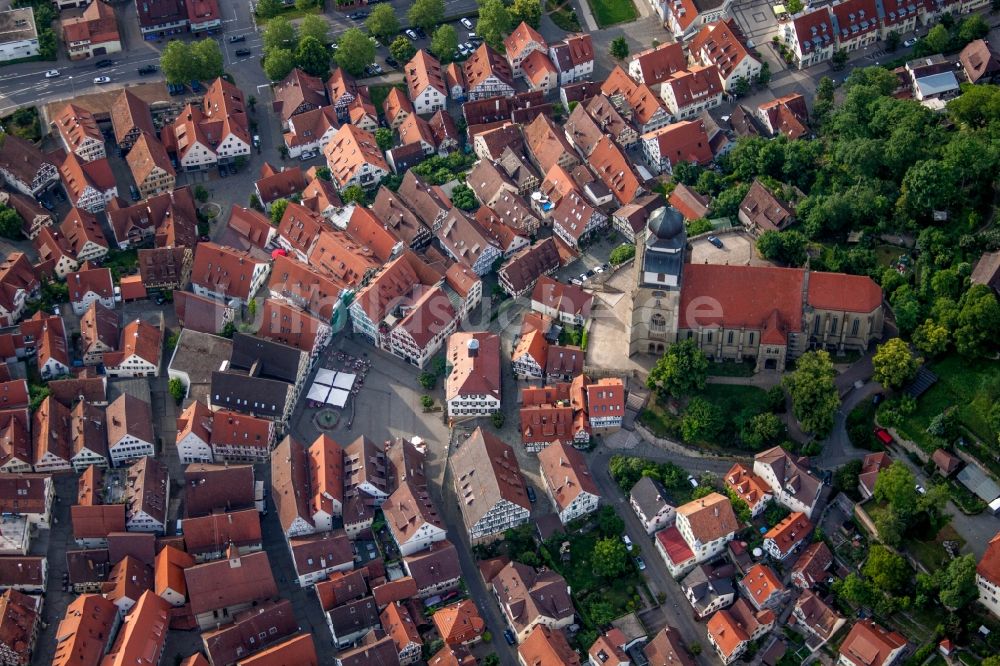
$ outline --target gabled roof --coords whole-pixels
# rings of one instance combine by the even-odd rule
[[[154,666],[159,663],[169,626],[169,603],[150,590],[146,590],[140,597],[137,603],[125,618],[114,646],[109,654],[101,661],[102,666]]]
[[[200,242],[195,249],[191,278],[193,283],[211,291],[220,293],[227,297],[245,299],[249,298],[254,274],[261,262],[249,253],[208,242]]]
[[[489,79],[493,77],[513,88],[514,82],[509,63],[484,41],[464,63],[464,71],[469,90],[472,91]]]
[[[564,578],[556,572],[550,569],[536,570],[529,566],[518,562],[510,562],[489,582],[501,605],[505,606],[513,627],[517,633],[543,617],[558,621],[574,614],[574,610],[568,586]]]
[[[649,661],[649,666],[694,666],[694,662],[683,645],[677,629],[667,626],[655,635],[643,648],[643,653]]]
[[[54,117],[53,121],[65,144],[73,151],[89,140],[96,141],[103,145],[104,138],[93,115],[88,111],[70,102]],[[99,1],[92,4],[99,6],[103,4]]]
[[[399,113],[414,114],[414,108],[410,100],[402,89],[394,86],[390,90],[383,103],[383,112],[387,120],[392,124]]]
[[[148,104],[143,100],[125,88],[112,104],[111,111],[111,118],[116,140],[120,144],[132,130],[136,129],[153,136],[156,134]]]
[[[298,68],[294,68],[282,81],[274,86],[274,106],[286,123],[295,114],[325,106],[327,102],[325,87],[323,81],[304,72]]]
[[[791,139],[799,138],[807,133],[808,112],[804,96],[798,93],[793,93],[759,105],[758,112],[768,119],[768,123],[774,132],[782,134]]]
[[[114,445],[119,443],[122,438],[129,436],[148,443],[155,443],[151,415],[151,409],[148,403],[127,393],[123,393],[106,407],[106,420],[109,444]]]
[[[500,363],[500,336],[486,332],[456,332],[449,337],[446,357],[452,369],[447,379],[446,395],[447,401],[459,396],[475,394],[485,394],[500,399],[501,374]]]
[[[723,79],[727,79],[746,58],[751,57],[748,52],[743,35],[734,19],[730,18],[711,23],[704,26],[691,41],[688,47],[690,52],[704,64],[710,63],[716,65]]]
[[[650,86],[661,83],[677,72],[687,69],[687,64],[683,46],[681,42],[668,42],[640,52],[633,56],[632,62],[636,63],[642,77],[642,82]]]
[[[427,88],[431,87],[440,92],[443,96],[447,97],[448,91],[444,81],[440,62],[421,48],[404,67],[404,74],[411,101],[415,99]]]
[[[813,525],[802,512],[793,512],[776,524],[764,534],[764,539],[774,541],[780,552],[785,555],[796,545],[806,538],[813,529]]]
[[[530,507],[520,469],[512,448],[495,436],[478,428],[452,455],[450,462],[466,527],[471,528],[502,500],[530,511]]]
[[[558,268],[560,264],[558,252],[554,239],[546,238],[521,251],[513,257],[500,269],[500,273],[511,285],[516,292],[520,292],[532,285],[538,278],[552,270]]]
[[[57,640],[51,666],[98,666],[103,658],[108,638],[117,619],[118,609],[113,602],[97,594],[85,594],[76,598],[69,604],[56,632]]]
[[[592,40],[590,34],[576,34],[568,36],[562,40],[551,45],[551,51],[556,67],[563,72],[593,61],[594,57],[594,52]]]
[[[380,149],[375,141],[374,135],[351,124],[343,124],[324,149],[324,153],[327,159],[327,163],[334,179],[340,187],[346,186],[350,181],[365,164],[388,172],[389,168]]]
[[[565,153],[573,156],[574,162],[578,161],[576,155],[565,134],[548,115],[541,114],[529,124],[523,128],[525,143],[542,171],[547,171],[559,162]]]
[[[732,506],[728,498],[716,492],[692,501],[677,508],[677,516],[686,518],[693,536],[702,543],[708,543],[736,532],[739,528],[739,523],[733,511]]]
[[[175,176],[176,174],[166,150],[161,142],[153,135],[142,132],[126,157],[127,162],[135,180],[140,185],[158,168],[170,175]]]
[[[537,281],[531,295],[531,300],[571,316],[580,316],[585,319],[589,318],[594,296],[575,286],[559,282],[547,276],[542,276]]]
[[[288,119],[289,132],[285,134],[285,142],[290,147],[312,143],[320,139],[331,129],[339,127],[335,108],[328,106],[323,106],[302,112]]]
[[[238,557],[210,562],[194,566],[185,570],[185,578],[189,593],[192,614],[196,615],[278,596],[277,588],[272,575],[273,571],[266,553],[261,551]]]
[[[547,44],[541,34],[536,30],[523,21],[504,39],[504,49],[509,58],[516,59],[521,55],[525,49],[531,46],[532,42],[543,50],[547,49]]]
[[[255,186],[260,195],[262,204],[266,205],[282,198],[287,198],[302,192],[306,186],[306,181],[300,166],[283,167],[283,168],[263,177],[256,181]]]
[[[600,493],[581,452],[572,446],[561,441],[557,441],[542,449],[538,454],[541,473],[555,502],[557,510],[562,511],[575,501],[580,494],[585,493],[599,497]]]
[[[865,619],[855,623],[841,645],[839,652],[841,659],[856,666],[882,666],[889,663],[888,658],[891,653],[907,644],[906,638],[894,631],[889,631],[869,619]]]
[[[740,212],[748,218],[751,224],[765,231],[778,231],[784,229],[794,220],[795,210],[775,196],[760,180],[755,178],[747,194],[740,204]]]
[[[795,35],[802,53],[807,55],[817,50],[832,46],[835,40],[833,24],[827,6],[822,6],[814,10],[801,12],[793,18],[793,24]]]
[[[995,585],[1000,586],[1000,531],[989,541],[984,554],[977,565],[977,574]]]
[[[83,249],[86,243],[90,242],[108,249],[108,242],[104,234],[102,226],[95,215],[85,210],[75,207],[70,209],[60,226],[60,230],[66,240],[74,255],[78,255]]]
[[[589,166],[605,184],[619,203],[623,205],[633,201],[637,193],[641,189],[641,184],[632,167],[632,163],[618,147],[608,136],[604,136],[596,145],[589,157]]]
[[[520,662],[529,666],[579,666],[581,663],[579,655],[571,648],[563,632],[540,623],[518,647],[518,651]]]
[[[658,145],[661,158],[669,158],[670,162],[675,165],[680,162],[685,162],[704,165],[711,162],[714,157],[709,143],[709,139],[703,122],[699,120],[686,120],[666,126],[642,135],[643,141],[655,141]]]
[[[744,590],[749,593],[758,608],[765,605],[773,596],[784,592],[784,587],[774,571],[768,565],[757,563],[747,571],[740,583]]]
[[[793,576],[800,576],[808,586],[824,579],[826,570],[831,566],[833,559],[829,547],[821,540],[808,546],[799,557],[792,569]]]
[[[107,158],[102,158],[91,161],[85,162],[74,153],[69,153],[60,167],[60,173],[71,202],[75,204],[88,187],[96,190],[102,194],[116,187],[116,181]]]
[[[432,619],[442,639],[448,644],[463,643],[479,637],[485,628],[485,623],[481,617],[475,604],[470,598],[442,608],[433,615]]]
[[[254,473],[252,465],[220,465],[199,463],[189,465],[185,468],[184,479],[184,497],[185,517],[194,517],[211,514],[216,511],[236,511],[254,507]],[[178,438],[181,439],[181,433],[189,429],[209,443],[212,413],[202,402],[194,401],[186,408],[178,420]]]
[[[972,83],[977,83],[980,79],[993,77],[1000,73],[1000,56],[994,52],[989,43],[981,38],[971,42],[964,47],[960,54],[960,61],[968,79]]]

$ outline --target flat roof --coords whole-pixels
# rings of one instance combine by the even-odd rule
[[[0,43],[5,43],[37,39],[37,34],[32,7],[25,7],[0,11]]]

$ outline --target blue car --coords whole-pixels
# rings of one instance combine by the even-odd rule
[[[504,637],[507,643],[512,646],[516,643],[516,638],[514,634],[511,629],[508,628],[504,630]]]

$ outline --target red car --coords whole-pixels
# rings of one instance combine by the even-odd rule
[[[884,428],[877,427],[873,430],[875,435],[883,444],[888,445],[892,444],[894,440],[891,434]]]

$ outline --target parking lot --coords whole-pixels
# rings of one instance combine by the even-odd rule
[[[740,231],[718,233],[717,237],[723,246],[718,248],[710,242],[707,237],[697,239],[691,242],[690,262],[702,264],[737,265],[770,265],[770,263],[758,256],[754,248],[755,242],[753,238],[744,232]]]

